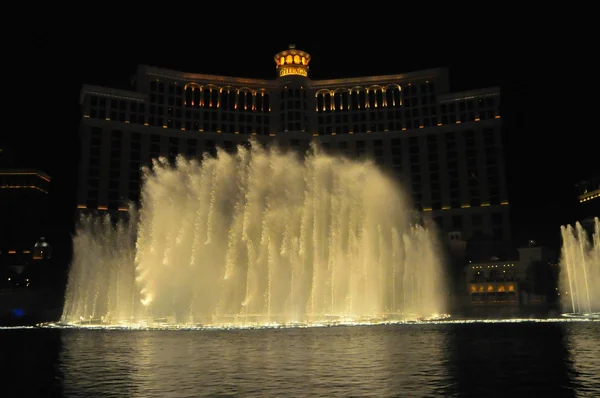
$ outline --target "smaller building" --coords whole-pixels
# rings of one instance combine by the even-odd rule
[[[49,262],[52,249],[43,236],[38,241],[33,244],[23,248],[15,248],[7,250],[0,250],[0,289],[7,289],[24,288],[44,286],[48,284]]]
[[[51,179],[48,175],[38,170],[26,169],[0,169],[0,218],[2,226],[0,230],[0,249],[7,251],[29,246],[41,235],[46,235],[48,227],[48,219],[49,205],[48,196]]]
[[[43,237],[36,242],[31,242],[29,246],[22,249],[0,250],[0,326],[9,325],[32,325],[42,322],[55,321],[59,319],[62,308],[64,296],[64,290],[58,287],[62,282],[62,275],[58,273],[50,258],[51,252],[51,247]]]
[[[484,263],[471,264],[468,268],[467,276],[469,296],[471,305],[476,305],[511,306],[518,307],[520,304],[520,289],[519,282],[526,280],[526,273],[524,268],[520,261],[491,261]]]
[[[518,259],[500,261],[496,256],[488,261],[468,264],[466,274],[467,295],[468,299],[465,306],[468,312],[475,315],[490,316],[516,316],[524,312],[529,314],[549,311],[556,300],[558,281],[558,266],[555,252],[545,247],[536,245],[536,241],[530,241],[527,247],[518,248]]]
[[[578,199],[580,206],[580,210],[578,216],[580,220],[587,220],[585,219],[593,220],[594,217],[600,217],[600,175],[595,177],[581,182],[576,185],[578,189]]]

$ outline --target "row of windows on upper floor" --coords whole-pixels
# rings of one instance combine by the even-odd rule
[[[385,157],[383,146],[374,146],[371,156],[383,167],[392,166],[387,162],[392,160],[394,172],[405,176],[410,175],[410,179],[402,178],[407,184],[409,179],[415,200],[422,201],[424,196],[435,202],[447,197],[453,200],[458,200],[462,197],[474,199],[481,198],[500,200],[502,176],[499,172],[497,160],[492,149],[485,148],[483,158],[488,169],[478,166],[477,156],[474,152],[469,156],[470,150],[466,150],[467,157],[458,156],[457,150],[447,149],[446,161],[441,160],[433,152],[429,152],[429,162],[418,154],[411,155],[406,160],[410,160],[409,168],[405,171],[404,151],[399,147],[392,147],[392,158]],[[195,157],[206,151],[213,157],[216,153],[216,142],[211,140],[204,142],[202,151],[197,149],[198,140],[188,139],[186,145],[176,137],[169,137],[168,143],[158,135],[151,135],[152,140],[142,156],[142,147],[139,133],[133,133],[129,145],[113,134],[121,131],[113,131],[109,146],[101,147],[101,136],[92,136],[90,143],[89,178],[97,178],[102,161],[101,151],[110,158],[110,174],[118,174],[129,161],[130,171],[137,172],[143,164],[150,164],[151,159],[161,156],[169,157],[173,162],[179,154]],[[357,145],[355,150],[348,148],[345,141],[338,143],[339,150],[334,149],[330,142],[322,142],[321,146],[323,151],[343,154],[350,157],[364,158],[367,154],[364,146]],[[219,146],[231,153],[235,151],[235,142],[225,140]],[[298,148],[300,144],[299,140],[290,140],[290,148]],[[382,143],[382,140],[374,140],[373,144]],[[471,178],[475,172],[479,178]],[[125,158],[123,150],[129,154]],[[463,163],[465,167],[459,167],[459,163]],[[421,179],[424,172],[427,178]],[[358,140],[355,144],[364,143]],[[427,166],[423,170],[420,166]],[[479,181],[483,178],[487,182]],[[138,140],[133,136],[138,135]]]
[[[168,84],[168,92],[165,97],[165,83],[153,81],[150,88],[150,101],[155,103],[196,108],[201,107],[207,108],[218,107],[249,110],[258,98],[262,98],[262,102],[269,100],[269,91],[265,88],[254,89],[246,87],[219,86],[215,84],[200,84],[192,81],[184,86],[180,85]],[[418,98],[435,97],[435,84],[427,82],[418,86],[411,83],[403,86],[398,84],[359,86],[349,88],[321,89],[313,92],[315,97],[358,97],[353,102],[362,108],[375,106],[376,98],[382,97],[377,106],[399,106],[405,97],[415,97],[414,101],[418,104]],[[281,100],[306,98],[308,90],[303,88],[289,89],[286,85],[279,93]]]
[[[450,198],[455,201],[466,195],[473,200],[484,197],[495,204],[500,204],[500,181],[502,176],[499,172],[495,146],[495,137],[498,133],[495,129],[487,127],[480,131],[469,130],[462,132],[448,132],[442,135],[428,135],[424,141],[418,137],[394,138],[390,140],[376,139],[369,141],[373,148],[372,154],[380,164],[387,163],[384,154],[384,141],[390,149],[392,157],[388,159],[392,161],[395,170],[404,175],[401,164],[411,166],[407,171],[411,174],[412,191],[416,201],[423,201],[421,190],[421,165],[428,165],[431,200],[433,210],[441,206],[440,173],[447,174],[446,179],[449,183]],[[110,146],[103,149],[110,157],[111,170],[122,169],[122,149],[129,153],[131,168],[136,170],[140,168],[142,141],[143,136],[150,140],[145,157],[151,156],[146,160],[162,155],[174,159],[180,153],[185,153],[189,156],[197,154],[196,147],[200,141],[207,150],[214,155],[215,146],[223,146],[227,152],[236,148],[234,142],[225,140],[220,144],[213,140],[206,140],[191,138],[184,140],[174,136],[167,137],[155,134],[147,135],[138,132],[126,133],[120,130],[113,130],[110,135]],[[94,126],[90,132],[90,168],[99,168],[101,156],[102,130]],[[355,144],[356,150],[349,151],[348,141],[339,141],[335,147],[340,149],[347,155],[362,157],[365,153],[367,141],[357,140]],[[464,137],[465,152],[458,151],[456,139]],[[464,186],[461,194],[460,172],[467,176],[468,186]],[[301,140],[293,139],[289,142],[292,148],[301,146]],[[486,180],[488,186],[480,186],[479,178],[470,178],[475,174]],[[326,151],[334,146],[329,142],[322,142],[321,147]],[[440,145],[446,148],[444,160],[439,158]],[[127,145],[123,140],[125,135],[130,136],[131,142]],[[459,169],[458,162],[465,162],[466,168]],[[487,165],[487,172],[481,168],[481,161]],[[408,144],[406,154],[401,148]],[[426,147],[426,157],[421,156]],[[407,155],[407,164],[402,160]],[[475,138],[481,135],[482,141]],[[445,138],[445,145],[440,139]],[[479,152],[474,147],[480,147]],[[480,155],[484,157],[478,161]]]
[[[411,97],[401,97],[399,91],[395,90],[388,90],[385,92],[338,93],[331,95],[328,93],[321,93],[317,95],[316,112],[331,112],[340,111],[340,112],[373,108],[395,107],[414,108],[421,106],[436,106],[437,104],[435,96]],[[493,108],[497,106],[497,100],[492,96],[473,99],[467,99],[449,103],[438,104],[442,113],[452,113],[458,111]]]
[[[454,115],[449,116],[443,115],[440,119],[436,116],[415,118],[411,119],[390,119],[386,120],[353,122],[350,124],[319,124],[317,127],[317,134],[327,134],[327,135],[382,132],[395,131],[405,131],[415,129],[421,129],[431,127],[437,127],[446,126],[450,124],[459,124],[473,122],[477,122],[488,119],[498,119],[501,117],[490,112],[485,115],[467,118],[467,114],[462,114],[459,119]]]
[[[372,152],[376,159],[387,158],[397,167],[401,165],[409,165],[413,183],[420,181],[421,165],[428,165],[427,170],[432,173],[442,171],[451,179],[458,179],[458,163],[465,162],[467,168],[462,171],[470,175],[474,173],[487,176],[489,184],[498,184],[500,176],[497,168],[500,162],[499,145],[499,130],[485,126],[482,130],[451,131],[441,134],[386,139],[378,138],[371,140],[358,140],[351,142],[342,140],[320,142],[323,149],[338,149],[348,153],[356,151],[357,155]],[[145,151],[167,154],[161,148],[172,155],[198,145],[214,149],[219,146],[229,149],[235,149],[234,142],[229,140],[215,140],[196,138],[183,138],[176,136],[165,136],[157,134],[147,134],[117,130],[110,131],[110,135],[102,133],[100,126],[90,128],[90,157],[101,157],[101,150],[112,159],[117,160],[117,169],[124,152],[129,152],[132,160],[136,152],[138,161],[143,139],[150,145]],[[289,143],[291,147],[308,147],[309,140],[291,139]],[[480,182],[477,178],[473,179],[469,178],[469,187],[478,186]],[[485,166],[489,169],[486,174],[481,166]],[[107,141],[111,141],[109,147],[102,144]],[[431,181],[437,181],[432,174]]]
[[[169,107],[182,107],[211,110],[216,109],[246,112],[250,112],[267,113],[271,111],[270,96],[267,94],[256,97],[248,95],[234,97],[226,96],[219,98],[203,98],[198,95],[192,95],[189,101],[182,102],[181,98],[177,101],[170,96],[168,102]],[[143,113],[149,108],[145,102],[137,101],[131,101],[120,99],[108,99],[104,97],[93,95],[84,98],[83,106],[84,112],[90,109],[107,110],[116,110],[126,112],[138,112]],[[157,98],[150,96],[150,107],[154,107],[160,109],[164,109],[165,102],[163,98]]]
[[[178,97],[182,97],[184,93],[193,90],[198,89],[203,92],[211,91],[220,92],[224,90],[231,92],[248,92],[256,94],[262,92],[268,92],[266,88],[233,87],[232,85],[221,86],[211,83],[204,83],[190,82],[184,85],[157,81],[150,81],[150,93],[162,94],[166,93],[171,96]],[[407,83],[402,85],[398,84],[376,85],[371,84],[367,86],[357,85],[347,88],[325,89],[331,93],[345,91],[369,91],[386,90],[390,88],[396,88],[411,96],[429,94],[435,93],[435,83],[428,80],[420,84]],[[283,86],[282,93],[289,87]],[[306,92],[307,90],[303,88],[301,89]]]
[[[89,199],[98,200],[101,191],[106,192],[110,201],[118,201],[124,191],[128,191],[130,199],[136,201],[139,196],[140,190],[140,180],[141,176],[138,168],[129,172],[119,169],[111,170],[108,176],[110,179],[109,192],[105,191],[105,186],[100,190],[100,178],[99,167],[88,169],[87,191],[85,195]],[[463,195],[459,197],[448,196],[443,198],[440,196],[431,195],[413,194],[413,201],[416,210],[425,211],[434,211],[456,209],[463,209],[503,205],[508,205],[507,201],[501,200],[499,196],[486,195],[482,197],[478,195],[475,197],[468,195]],[[197,148],[189,148],[187,156],[202,158],[204,155],[196,153]],[[175,158],[168,158],[170,162],[175,163]],[[124,181],[129,180],[129,184],[120,184]],[[212,157],[216,155],[205,152],[203,152]],[[123,186],[129,189],[122,189]]]
[[[319,114],[316,121],[320,125],[342,125],[360,122],[384,122],[387,120],[399,121],[432,117],[438,117],[438,112],[436,107],[425,107],[421,108],[415,108],[411,110],[388,110],[380,109],[374,112],[363,112],[336,114]],[[446,120],[450,120],[453,123],[458,120],[464,122],[494,118],[497,114],[492,108],[485,110],[477,110],[461,111],[457,114],[455,113],[449,114],[443,112],[441,116]]]
[[[158,117],[133,114],[118,113],[114,110],[109,114],[103,111],[96,112],[93,108],[88,115],[84,115],[85,118],[96,118],[104,120],[167,128],[205,132],[248,134],[275,134],[270,129],[270,121],[267,115],[263,116],[239,115],[212,112],[206,115],[210,117],[182,120],[176,116],[170,117]],[[500,115],[495,115],[493,111],[488,111],[484,113],[476,114],[444,115],[440,118],[436,116],[409,118],[396,117],[392,115],[374,120],[362,118],[353,118],[350,123],[347,119],[343,122],[320,119],[318,121],[316,134],[343,134],[399,131],[472,122],[494,118],[499,119]],[[294,115],[288,118],[282,117],[280,131],[308,131],[308,118]]]
[[[373,121],[384,119],[401,121],[406,119],[435,116],[440,112],[451,124],[459,120],[463,122],[474,120],[488,119],[497,116],[497,108],[493,107],[493,100],[486,102],[486,109],[480,106],[476,107],[470,102],[443,104],[439,106],[425,106],[418,108],[406,109],[395,109],[373,108],[359,112],[341,113],[335,113],[335,119],[333,119],[334,114],[324,113],[318,119],[318,124],[333,124],[348,123],[350,115],[354,122],[369,120]],[[125,121],[131,121],[135,118],[142,121],[142,125],[151,116],[179,119],[183,118],[193,120],[218,119],[234,121],[233,114],[238,112],[219,112],[215,109],[206,110],[184,109],[173,107],[166,107],[153,104],[147,107],[144,103],[131,102],[128,112],[125,101],[111,100],[110,109],[106,108],[106,101],[98,101],[98,97],[93,97],[97,100],[92,102],[83,116],[87,117]],[[295,112],[293,108],[282,108],[280,112]],[[261,113],[257,113],[256,118],[260,117]],[[131,117],[138,113],[137,117]]]
[[[152,116],[165,116],[169,118],[184,118],[184,110],[177,107],[167,107],[153,104],[149,106],[145,104],[131,101],[128,108],[126,101],[113,99],[108,105],[106,99],[92,96],[88,107],[84,110],[84,114],[92,117],[118,119],[116,117],[106,115],[117,115],[117,111],[126,115],[119,119],[129,120],[125,113],[136,114],[134,113],[144,114],[148,113]],[[404,116],[399,108],[395,110],[395,114],[391,113],[392,109],[387,108],[387,114],[380,113],[386,110],[382,107],[370,108],[358,108],[359,112],[335,112],[338,120],[342,114],[346,119],[348,114],[352,114],[355,118],[359,116],[364,119],[368,114],[370,119],[382,117],[393,118],[399,120],[403,118],[418,117],[420,112],[424,116],[435,116],[438,112],[438,106],[425,106],[409,108],[403,106]],[[466,111],[475,116],[466,119],[484,119],[491,115],[497,115],[494,98],[487,98],[486,100],[480,99],[476,102],[471,100],[439,105],[439,113],[451,115],[459,113],[466,116]],[[204,119],[204,116],[210,117],[217,109],[229,110],[220,106],[225,104],[217,103],[221,108],[213,108],[206,111],[198,109],[191,109],[185,110],[185,119]],[[269,103],[261,101],[244,106],[247,112],[266,113],[271,110],[264,107]],[[302,106],[300,101],[281,102],[281,111],[291,111],[295,109],[309,111]],[[455,115],[454,120],[462,120],[466,117]],[[235,112],[239,108],[235,107],[230,111]],[[323,123],[320,117],[319,124]],[[338,108],[334,104],[334,110]],[[330,113],[326,109],[325,113]]]
[[[405,175],[403,179],[412,189],[413,194],[421,194],[431,195],[432,201],[441,200],[443,190],[449,190],[449,198],[458,199],[462,196],[467,196],[472,198],[487,197],[494,197],[499,198],[503,177],[494,153],[485,151],[481,160],[485,161],[485,167],[478,166],[477,155],[473,154],[469,155],[470,150],[466,150],[467,158],[459,158],[458,153],[453,150],[447,151],[447,160],[440,162],[438,157],[430,157],[428,164],[420,155],[412,155],[407,159],[403,158],[402,149],[394,148],[391,158],[386,157],[384,148],[376,148],[368,155],[364,148],[352,149],[348,148],[332,147],[329,142],[323,142],[321,146],[321,151],[358,158],[373,157],[378,164],[389,169],[391,165],[395,173]],[[142,156],[141,142],[132,141],[129,148],[125,148],[121,142],[115,141],[111,142],[111,147],[103,149],[106,156],[106,149],[110,157],[110,170],[122,170],[129,160],[130,171],[138,170],[144,162],[148,164],[151,159],[161,156],[167,156],[174,161],[179,154],[183,154],[194,157],[204,151],[196,152],[196,145],[182,146],[171,138],[168,143],[152,142]],[[90,143],[89,168],[99,168],[102,162],[100,141],[94,138]],[[224,149],[228,152],[235,152],[235,147],[232,141],[224,141]],[[129,153],[128,158],[123,157],[122,149]],[[209,148],[205,148],[209,152],[215,152]],[[477,178],[472,177],[477,174]]]
[[[254,116],[250,118],[236,118],[234,114],[212,113],[209,118],[183,120],[176,117],[168,118],[132,114],[128,115],[114,111],[107,117],[106,113],[101,111],[96,113],[93,108],[89,115],[84,115],[84,117],[98,118],[102,120],[115,121],[150,126],[207,132],[245,134],[275,134],[270,129],[270,122],[268,116]],[[402,119],[391,118],[366,121],[366,120],[353,120],[349,122],[331,124],[327,121],[320,120],[315,134],[346,134],[397,131],[403,131],[407,130],[472,122],[501,117],[498,115],[494,115],[492,111],[476,115],[471,114],[451,115],[444,115],[440,118],[434,116]],[[291,115],[289,119],[282,117],[280,131],[308,131],[308,119]]]
[[[448,150],[455,150],[459,147],[456,143],[464,141],[465,148],[473,148],[477,146],[484,148],[492,147],[497,143],[497,139],[500,135],[500,129],[488,126],[477,129],[447,131],[441,134],[436,134],[405,136],[404,135],[369,139],[339,140],[332,140],[333,146],[342,149],[353,147],[361,149],[370,147],[375,148],[408,148],[409,155],[417,155],[425,151],[430,154],[436,153],[444,148]],[[121,142],[128,141],[140,143],[146,140],[153,143],[167,142],[171,145],[180,145],[184,143],[189,146],[199,145],[209,147],[215,147],[219,146],[232,147],[232,141],[225,139],[187,138],[177,135],[150,134],[140,131],[132,131],[117,129],[110,127],[91,126],[88,131],[91,138],[90,144],[100,146],[104,140],[108,140],[112,143],[118,142],[117,148],[121,146]],[[303,146],[307,148],[313,139],[290,138],[289,143],[293,146]],[[237,139],[237,143],[247,145],[249,141]],[[141,146],[134,147],[139,150]]]

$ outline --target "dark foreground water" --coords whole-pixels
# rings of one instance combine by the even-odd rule
[[[319,396],[430,397],[471,396],[535,397],[540,396],[579,396],[600,397],[600,322],[570,323],[528,323],[371,326],[299,329],[218,331],[139,331],[44,329],[20,329],[0,330],[0,362],[3,366],[0,396],[124,397],[276,396],[285,397]]]

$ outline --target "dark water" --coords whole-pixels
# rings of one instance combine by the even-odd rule
[[[419,325],[228,331],[119,331],[39,329],[0,330],[0,362],[3,366],[0,396],[124,397],[277,396],[289,397],[316,396],[432,397],[471,396],[535,397],[542,396],[564,397],[579,396],[600,397],[600,322],[574,323],[533,323]]]

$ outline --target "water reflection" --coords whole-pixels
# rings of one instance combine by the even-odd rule
[[[566,331],[566,345],[570,354],[569,359],[570,368],[572,372],[572,377],[569,385],[585,396],[600,396],[600,330],[597,323],[593,325],[582,323],[569,325]]]
[[[275,396],[374,396],[378,397],[475,396],[600,396],[600,361],[597,348],[600,342],[600,323],[537,323],[344,327],[275,330],[185,331],[21,330],[0,330],[0,364],[11,364],[7,379],[18,391],[7,396],[126,397]]]
[[[462,395],[479,396],[536,396],[546,393],[556,396],[570,397],[575,396],[574,389],[581,381],[575,383],[571,380],[574,376],[569,352],[565,343],[566,331],[571,325],[547,323],[522,323],[520,324],[499,324],[453,325],[448,330],[449,334],[450,368],[456,383],[451,392]]]
[[[59,355],[62,350],[61,333],[58,329],[41,332],[35,329],[11,329],[9,330],[0,330],[0,367],[2,367],[0,392],[0,396],[13,398],[20,397],[59,397],[63,396],[61,376],[57,368],[59,361]]]
[[[335,396],[390,396],[402,392],[402,396],[417,396],[440,395],[440,388],[448,384],[446,337],[440,326],[410,327],[347,327],[316,329],[260,330],[196,332],[139,332],[119,333],[96,331],[63,333],[65,347],[61,360],[66,394],[70,396],[125,395],[129,396],[160,397],[176,392],[178,396],[216,396],[224,394],[248,395]]]

